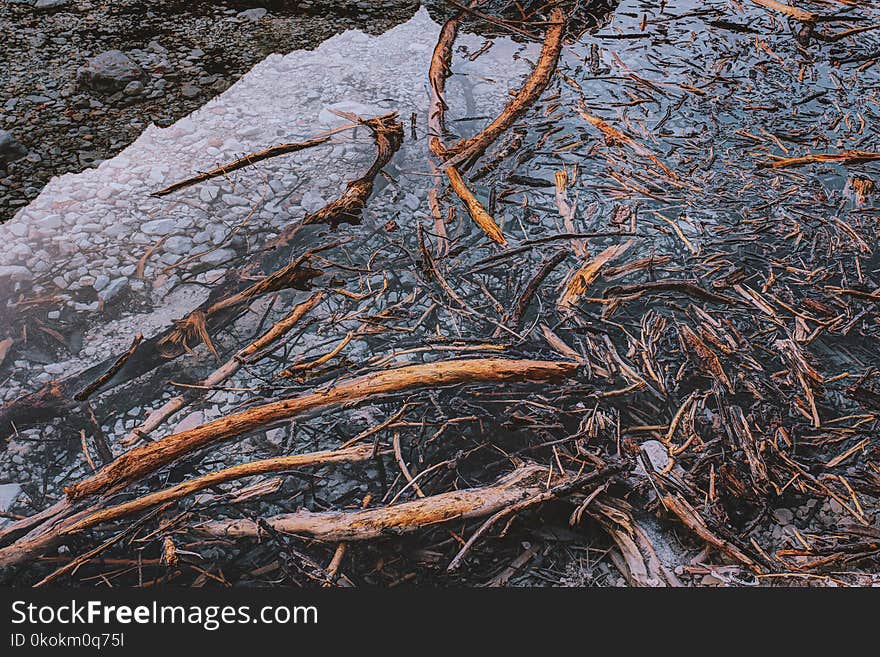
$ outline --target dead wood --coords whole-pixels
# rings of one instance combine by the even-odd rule
[[[577,368],[576,363],[486,358],[478,359],[444,361],[398,368],[369,374],[342,382],[323,390],[286,400],[269,403],[240,412],[131,450],[100,470],[93,476],[65,489],[71,500],[77,500],[111,488],[127,485],[193,451],[317,408],[325,408],[412,388],[442,386],[476,382],[543,381],[572,375]]]
[[[498,479],[493,485],[443,493],[389,507],[352,511],[311,512],[306,510],[267,518],[265,522],[274,530],[284,533],[310,536],[316,540],[329,542],[366,540],[400,535],[453,520],[465,520],[489,515],[512,504],[539,494],[546,489],[547,468],[529,463]],[[246,519],[206,522],[196,527],[200,531],[219,538],[258,538],[264,534],[259,523]]]
[[[284,257],[302,225],[291,225],[268,242],[250,262],[229,276],[215,289],[204,303],[157,336],[140,342],[133,352],[111,358],[85,371],[47,384],[41,389],[0,406],[0,432],[6,433],[68,413],[79,405],[74,396],[89,387],[91,395],[122,384],[140,376],[204,343],[217,356],[210,336],[239,317],[248,302],[256,296],[289,288],[306,290],[322,271],[308,266],[309,252],[278,267],[278,261]],[[382,116],[362,121],[374,137],[378,152],[373,164],[363,176],[350,183],[344,195],[305,219],[306,224],[326,221],[334,225],[358,217],[372,190],[374,178],[402,144],[403,128],[395,113]],[[124,355],[122,366],[117,365]]]
[[[249,154],[214,169],[180,181],[150,195],[157,197],[165,196],[174,192],[217,177],[224,176],[232,172],[246,167],[267,159],[328,143],[330,139],[329,135],[301,142],[287,143],[278,145],[264,150]]]
[[[403,124],[398,120],[396,112],[380,117],[360,121],[371,131],[377,148],[377,153],[373,163],[361,177],[347,183],[346,191],[339,197],[321,209],[305,217],[304,224],[325,223],[335,229],[342,223],[358,225],[361,221],[361,214],[373,190],[375,178],[401,146],[404,137]]]
[[[598,277],[602,269],[605,265],[621,255],[632,246],[633,240],[610,246],[589,260],[568,279],[563,292],[556,304],[561,309],[568,309],[574,306],[578,300],[589,288]]]
[[[321,301],[325,293],[318,291],[307,300],[297,305],[286,315],[255,341],[242,349],[220,367],[199,383],[197,387],[206,392],[226,381],[254,356],[284,336],[312,309]],[[178,395],[169,400],[159,408],[151,412],[141,425],[132,430],[120,443],[130,446],[146,437],[172,415],[178,412],[190,402],[190,396]]]
[[[61,536],[78,532],[98,524],[136,514],[152,507],[176,501],[197,491],[234,480],[263,474],[286,471],[301,467],[358,462],[374,458],[374,448],[370,445],[272,458],[242,464],[190,479],[175,486],[156,491],[130,501],[95,512],[60,530]]]
[[[476,135],[470,138],[461,140],[449,148],[445,153],[450,157],[444,163],[445,167],[457,166],[461,163],[466,167],[475,160],[525,113],[545,91],[556,69],[563,42],[567,21],[563,8],[556,6],[551,12],[545,35],[541,52],[534,69],[526,81],[496,118]]]
[[[507,244],[502,231],[494,220],[484,207],[469,189],[456,168],[451,166],[446,168],[446,173],[451,187],[463,202],[469,214],[474,221],[486,234],[489,238],[503,246]]]
[[[772,156],[771,160],[758,164],[762,168],[784,169],[800,167],[815,163],[833,163],[845,165],[857,165],[880,160],[880,153],[855,150],[851,150],[838,153],[824,153],[810,154],[798,157],[790,157]]]

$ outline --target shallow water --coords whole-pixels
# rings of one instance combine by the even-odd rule
[[[851,194],[853,178],[875,174],[877,165],[821,165],[785,170],[759,169],[773,157],[877,147],[877,67],[842,61],[880,49],[880,30],[833,42],[799,46],[784,18],[757,6],[723,1],[654,3],[631,0],[620,3],[609,22],[565,48],[552,86],[514,130],[522,142],[497,167],[470,184],[503,229],[514,258],[485,237],[450,194],[440,198],[448,244],[438,236],[428,196],[436,188],[427,147],[428,66],[439,28],[423,9],[411,21],[375,38],[353,31],[330,39],[315,51],[272,56],[195,114],[164,130],[150,128],[129,149],[97,169],[53,180],[36,200],[0,229],[0,266],[26,267],[8,271],[2,320],[14,338],[27,326],[28,343],[18,342],[0,370],[7,401],[57,376],[93,365],[127,347],[134,332],[153,334],[203,301],[210,287],[276,231],[328,202],[372,160],[373,144],[364,130],[337,133],[333,145],[283,157],[157,200],[148,193],[198,171],[277,143],[301,140],[346,122],[332,108],[370,116],[396,110],[404,123],[407,140],[379,181],[360,226],[311,227],[300,234],[294,252],[342,239],[314,263],[326,271],[319,287],[344,287],[286,345],[276,361],[246,370],[197,407],[200,421],[219,416],[251,400],[313,387],[353,372],[469,352],[560,358],[542,323],[586,359],[588,373],[574,391],[538,390],[431,398],[449,416],[471,414],[513,436],[523,423],[540,436],[576,426],[588,406],[601,426],[590,435],[611,436],[621,413],[653,425],[674,412],[699,377],[698,368],[675,355],[674,338],[653,346],[663,371],[656,382],[640,370],[639,349],[648,345],[653,323],[668,317],[667,329],[713,313],[720,333],[723,320],[746,321],[741,308],[718,310],[687,298],[643,300],[623,307],[589,301],[613,285],[665,279],[694,279],[706,285],[732,274],[752,289],[776,293],[790,308],[828,288],[877,287],[873,204]],[[461,34],[447,87],[447,141],[474,133],[502,108],[509,89],[517,88],[541,49],[534,41]],[[827,378],[879,364],[873,326],[805,341],[803,319],[777,308],[757,321],[778,332],[774,339],[799,341]],[[628,239],[634,244],[620,264],[651,255],[658,265],[601,280],[574,318],[554,308],[557,295],[582,258]],[[305,450],[382,421],[385,410],[370,405],[345,420],[321,419],[270,439]],[[738,337],[725,364],[735,382],[762,368],[786,366],[766,347],[756,345],[766,334],[760,325]],[[520,328],[505,325],[512,303],[544,260],[561,246],[573,250],[545,283]],[[271,309],[264,301],[217,342],[227,351],[252,337],[264,313],[275,319],[308,293],[284,292]],[[298,382],[272,380],[276,367],[330,351],[350,332],[357,335],[331,364]],[[137,411],[102,416],[111,448],[158,401],[129,386]],[[795,412],[796,385],[782,393],[762,388],[754,405],[756,424]],[[419,223],[453,294],[423,271],[416,234]],[[10,460],[39,436],[40,428],[21,432],[5,456],[4,477],[21,482],[25,471]],[[195,381],[215,366],[201,347],[171,376]],[[647,391],[624,410],[598,399],[641,378]],[[81,461],[51,466],[50,498],[59,484],[87,471]],[[220,460],[243,460],[267,447],[259,442],[222,450]],[[569,219],[557,207],[555,174],[565,171]],[[581,114],[598,117],[629,138],[609,140]],[[848,412],[838,392],[829,392],[823,416]],[[94,279],[103,276],[121,290],[104,304]],[[816,252],[845,265],[817,274]],[[871,25],[880,13],[868,5],[852,12]],[[121,404],[118,391],[104,397],[107,410]],[[641,374],[634,376],[614,362],[613,352]],[[554,420],[556,402],[575,416]],[[437,446],[415,449],[426,463]],[[564,233],[600,233],[604,237],[559,237]],[[510,143],[507,134],[482,162]],[[681,388],[664,390],[674,375]]]

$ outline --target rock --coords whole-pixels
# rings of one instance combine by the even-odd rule
[[[173,429],[173,434],[192,429],[204,423],[204,414],[200,411],[195,411],[184,417]]]
[[[103,290],[99,292],[99,299],[105,303],[111,302],[129,286],[129,278],[121,277],[113,280]]]
[[[193,244],[192,240],[186,237],[180,236],[174,236],[165,241],[164,249],[171,254],[182,255],[187,254],[192,250]]]
[[[420,201],[418,197],[411,193],[407,193],[403,201],[404,205],[411,210],[416,211],[420,206]]]
[[[669,462],[669,455],[667,449],[660,441],[654,440],[647,440],[641,444],[641,448],[652,465],[655,471],[659,472],[664,470],[667,466]],[[635,472],[644,475],[646,474],[643,466],[640,461],[636,462]]]
[[[0,510],[5,511],[9,509],[21,491],[22,490],[20,485],[16,483],[8,483],[6,484],[0,484]]]
[[[167,218],[149,221],[141,225],[141,231],[147,235],[165,235],[173,231],[177,225],[174,219]]]
[[[793,520],[793,514],[791,510],[785,508],[781,508],[773,511],[773,515],[777,522],[781,525],[786,526],[791,524]]]
[[[200,258],[201,261],[207,264],[217,265],[222,264],[236,257],[236,252],[231,249],[219,249],[214,251],[213,251],[206,254]]]
[[[267,15],[268,11],[266,8],[261,8],[257,7],[239,12],[236,17],[240,20],[247,20],[255,22]]]
[[[188,98],[192,98],[198,96],[201,92],[199,88],[195,85],[188,83],[184,83],[181,88],[181,93],[184,97]]]
[[[11,162],[15,161],[24,157],[28,154],[28,149],[18,142],[10,132],[6,130],[0,130],[0,164]]]
[[[135,80],[128,83],[123,90],[123,93],[128,96],[137,96],[144,92],[145,87],[143,83],[139,80]]]
[[[303,196],[300,204],[304,211],[309,213],[314,212],[322,208],[326,203],[325,199],[320,195],[313,191],[309,190]]]
[[[69,0],[38,0],[34,5],[34,9],[41,11],[48,11],[58,9],[69,4]]]
[[[110,280],[108,276],[104,274],[100,274],[95,277],[93,285],[94,289],[99,292],[105,289],[110,282]]]
[[[204,202],[210,202],[216,199],[219,191],[219,187],[211,185],[202,185],[199,189],[199,198]]]
[[[284,440],[287,435],[287,430],[284,428],[277,428],[266,431],[266,440],[276,446],[281,446]]]
[[[142,69],[121,50],[108,50],[92,58],[77,71],[77,79],[79,83],[91,89],[106,92],[122,91],[130,82],[143,80],[147,77]]]
[[[7,265],[5,266],[0,266],[0,279],[9,279],[13,282],[18,282],[29,281],[33,279],[33,274],[25,267],[18,265]]]

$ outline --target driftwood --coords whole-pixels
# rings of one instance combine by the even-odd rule
[[[462,15],[450,19],[443,27],[433,53],[429,73],[429,80],[431,88],[431,106],[429,112],[429,148],[438,158],[446,160],[441,166],[446,173],[453,191],[460,197],[473,221],[494,241],[504,247],[506,241],[498,224],[467,186],[459,171],[459,163],[467,166],[474,161],[529,108],[543,93],[555,72],[566,26],[565,13],[559,6],[552,10],[542,50],[535,68],[525,83],[497,117],[474,137],[463,139],[447,149],[443,142],[445,108],[445,80],[448,76],[453,47]]]
[[[267,159],[328,143],[330,139],[329,135],[301,142],[288,143],[279,145],[257,152],[249,154],[214,169],[180,181],[152,194],[152,196],[160,197],[205,181],[228,174]]]
[[[375,178],[401,146],[404,136],[403,127],[395,113],[376,118],[361,121],[371,132],[377,148],[377,153],[373,163],[362,176],[348,183],[345,192],[339,197],[321,209],[307,216],[304,220],[305,224],[325,223],[336,229],[341,224],[360,224],[361,214],[373,190]],[[359,118],[352,115],[353,120]]]
[[[608,263],[621,255],[632,246],[632,241],[610,246],[589,260],[569,278],[557,303],[559,309],[567,309],[573,307],[579,299],[589,288],[598,277],[603,267]]]
[[[188,480],[175,486],[160,490],[121,504],[102,509],[100,502],[75,513],[69,503],[52,507],[56,517],[50,521],[43,517],[44,523],[25,537],[8,546],[0,548],[0,568],[22,563],[37,557],[67,537],[96,525],[139,513],[155,507],[167,505],[200,490],[234,480],[263,474],[288,471],[297,468],[363,461],[374,457],[372,446],[364,446],[274,458],[242,464]]]
[[[277,322],[259,338],[241,350],[197,385],[196,389],[207,391],[219,385],[230,378],[247,362],[254,356],[284,336],[313,308],[321,301],[325,293],[318,291],[304,302],[295,306],[287,315]],[[171,416],[186,406],[189,398],[184,395],[178,395],[169,400],[159,408],[151,412],[141,425],[137,427],[120,442],[125,445],[129,446],[144,438]]]
[[[465,167],[480,156],[530,108],[546,89],[556,70],[558,59],[561,52],[567,21],[564,8],[556,6],[550,13],[542,49],[534,69],[526,81],[496,118],[475,136],[461,140],[446,150],[446,154],[449,158],[444,162],[444,166],[456,166],[462,163]]]
[[[446,361],[398,368],[369,374],[341,382],[327,389],[286,400],[269,403],[236,413],[131,450],[100,470],[94,475],[65,489],[70,500],[77,500],[112,488],[127,485],[193,451],[317,408],[325,408],[416,387],[430,387],[475,382],[543,381],[572,375],[577,368],[576,363],[485,358],[479,359]]]
[[[463,520],[489,515],[510,505],[542,493],[546,488],[548,468],[534,464],[523,466],[504,476],[489,486],[442,493],[425,498],[388,507],[355,511],[339,511],[315,513],[304,510],[265,519],[266,524],[277,532],[307,535],[319,541],[357,541],[404,534],[426,527],[454,520]],[[266,534],[260,524],[250,519],[205,522],[197,527],[202,532],[221,538],[256,538]]]
[[[778,169],[800,167],[815,163],[833,163],[845,165],[857,165],[880,160],[880,153],[855,150],[851,150],[838,153],[823,153],[813,154],[797,157],[790,157],[772,156],[771,160],[761,163],[759,167]]]

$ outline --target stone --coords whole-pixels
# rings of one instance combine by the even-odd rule
[[[791,510],[785,508],[781,508],[773,511],[773,515],[777,522],[781,525],[786,526],[791,524],[793,520],[793,514]]]
[[[277,428],[266,431],[266,440],[276,446],[281,446],[284,440],[287,435],[287,430],[284,428]]]
[[[255,22],[267,15],[268,11],[266,8],[257,7],[239,12],[236,17],[241,20],[247,20]]]
[[[123,93],[129,96],[137,96],[144,92],[145,87],[143,83],[139,80],[134,80],[128,83],[123,90]]]
[[[654,440],[647,440],[640,445],[642,451],[647,457],[656,472],[661,472],[666,468],[669,462],[669,455],[667,449],[660,441]],[[646,474],[643,465],[638,460],[634,471],[640,474]]]
[[[0,164],[3,164],[15,161],[24,157],[28,154],[28,149],[15,139],[15,137],[8,130],[0,130]]]
[[[132,81],[142,81],[146,78],[146,74],[136,63],[120,50],[108,50],[88,60],[77,72],[77,82],[93,90],[112,93],[123,89]]]
[[[16,483],[8,483],[6,484],[0,484],[0,510],[5,511],[9,509],[12,505],[22,489],[20,485]]]
[[[173,434],[192,429],[204,423],[204,414],[200,411],[195,411],[184,417],[173,429]]]
[[[310,190],[304,194],[300,203],[303,210],[308,213],[314,212],[322,208],[326,203],[325,199],[320,195]]]
[[[59,9],[69,4],[69,0],[38,0],[34,5],[34,9],[41,11],[47,11]]]
[[[171,254],[182,255],[188,254],[192,250],[193,244],[192,240],[186,237],[180,236],[173,236],[164,242],[164,249]]]
[[[104,274],[100,274],[95,277],[93,285],[92,285],[95,290],[100,292],[105,289],[110,282],[110,280],[108,276]]]
[[[165,235],[173,231],[177,225],[174,219],[167,218],[149,221],[141,225],[141,231],[147,235]]]
[[[129,279],[124,277],[113,279],[103,290],[99,292],[99,299],[105,303],[110,302],[120,295],[129,285]]]
[[[0,279],[8,279],[14,282],[18,282],[29,281],[33,279],[33,274],[25,267],[18,265],[7,265],[5,266],[0,266]]]
[[[208,253],[201,257],[200,260],[206,264],[217,265],[222,264],[236,257],[236,252],[231,249],[218,249]]]

